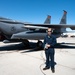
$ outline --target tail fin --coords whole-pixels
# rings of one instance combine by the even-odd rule
[[[67,12],[64,10],[63,9],[64,13],[61,19],[60,24],[66,24],[66,18]]]
[[[48,15],[44,23],[45,24],[50,24],[51,22],[51,17],[52,16]]]
[[[66,20],[67,12],[64,10],[63,9],[64,13],[61,19],[60,24],[66,24]],[[66,28],[61,28],[61,32],[66,32]]]

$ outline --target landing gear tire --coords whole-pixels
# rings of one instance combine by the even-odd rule
[[[37,43],[37,47],[42,48],[43,48],[43,44],[42,41],[38,41]]]
[[[29,48],[30,47],[29,42],[28,40],[24,40],[23,44],[24,44],[26,48]]]

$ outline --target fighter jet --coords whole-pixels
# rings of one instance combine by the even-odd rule
[[[0,37],[3,41],[5,43],[18,42],[23,42],[27,47],[29,43],[27,38],[26,40],[23,36],[22,40],[21,38],[13,39],[11,39],[12,36],[19,33],[26,32],[23,34],[25,35],[25,33],[33,31],[35,30],[24,28],[25,24],[27,24],[27,22],[23,22],[15,21],[11,19],[0,17]],[[51,16],[49,15],[48,15],[44,23],[45,24],[50,24],[51,20]],[[33,38],[33,36],[30,37]],[[5,39],[5,40],[4,41],[4,39]]]
[[[44,39],[45,35],[46,35],[46,31],[49,27],[53,29],[53,33],[51,33],[57,37],[61,36],[62,33],[65,32],[66,27],[67,28],[75,29],[75,25],[66,25],[66,16],[67,12],[65,10],[62,18],[60,24],[50,24],[50,21],[49,21],[51,17],[49,15],[47,18],[45,22],[43,23],[45,24],[36,24],[26,23],[20,22],[2,21],[4,20],[0,21],[0,30],[2,34],[6,37],[6,40],[2,41],[5,43],[10,43],[14,41],[15,42],[20,42],[18,41],[22,42],[27,46],[29,46],[29,41],[27,40],[38,40],[37,45],[40,46],[42,45],[42,42],[39,40]]]

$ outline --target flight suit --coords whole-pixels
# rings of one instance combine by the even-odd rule
[[[54,55],[55,53],[54,46],[56,43],[56,38],[52,35],[48,36],[47,34],[46,37],[44,39],[44,46],[45,48],[45,44],[49,44],[51,46],[47,49],[45,49],[46,61],[46,67],[48,67],[49,69],[50,65],[50,61],[51,61],[51,69],[54,69]],[[51,59],[51,60],[50,60],[50,59]]]

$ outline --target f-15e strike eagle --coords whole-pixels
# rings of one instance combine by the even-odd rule
[[[37,45],[38,43],[38,47],[39,46],[43,43],[39,40],[44,39],[44,38],[46,34],[46,30],[50,27],[51,28],[53,28],[53,33],[51,33],[57,37],[61,36],[62,33],[66,32],[66,28],[71,28],[73,31],[75,29],[75,25],[67,25],[66,22],[66,17],[67,13],[65,10],[64,13],[61,19],[60,24],[51,24],[51,20],[50,22],[51,18],[52,17],[48,15],[44,23],[45,24],[38,24],[26,23],[22,22],[14,21],[10,19],[4,18],[1,17],[0,20],[0,30],[1,36],[0,37],[4,36],[3,40],[4,38],[3,42],[5,43],[18,42],[23,42],[27,47],[29,45],[29,41],[27,40],[38,40]]]

